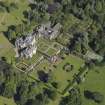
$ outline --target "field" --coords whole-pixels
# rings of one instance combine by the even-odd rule
[[[84,90],[97,91],[101,93],[103,96],[104,94],[104,99],[105,97],[105,67],[96,67],[95,69],[89,72],[86,78],[86,81],[84,83],[80,84],[80,88],[82,93],[83,99],[83,105],[97,105],[99,105],[95,103],[94,101],[86,99],[85,97],[84,99],[84,93],[83,95]],[[100,105],[105,105],[105,100],[103,103],[99,104]],[[100,72],[97,72],[98,71]]]
[[[16,105],[14,101],[12,99],[8,99],[1,96],[0,97],[0,105]]]
[[[59,90],[62,91],[66,88],[66,85],[67,87],[69,83],[68,80],[72,81],[74,74],[76,74],[80,71],[78,71],[82,64],[84,63],[83,60],[82,60],[79,58],[72,55],[65,57],[65,60],[64,60],[58,64],[56,69],[54,71],[55,81],[56,79],[59,84],[60,84],[59,88],[60,86]],[[68,72],[64,71],[63,68],[63,66],[67,63],[71,63],[69,64],[74,65],[74,69],[72,71]]]
[[[12,57],[13,57],[15,53],[14,52],[13,45],[7,40],[9,39],[5,39],[7,38],[1,33],[0,34],[0,57],[4,57],[4,55],[7,59],[8,60],[10,61]]]

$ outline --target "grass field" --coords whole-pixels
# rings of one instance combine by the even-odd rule
[[[7,59],[8,60],[10,61],[12,57],[13,57],[15,53],[13,47],[13,46],[8,40],[1,32],[0,34],[0,57],[4,57],[4,55]]]
[[[16,105],[14,101],[12,99],[8,99],[1,96],[0,97],[0,105]]]
[[[57,51],[58,50],[50,48],[47,53],[49,56],[53,56],[56,55]]]
[[[65,60],[64,60],[57,65],[57,69],[56,67],[54,71],[55,80],[60,84],[59,88],[59,92],[60,90],[62,92],[66,87],[69,83],[68,80],[71,80],[72,81],[74,74],[78,73],[79,71],[78,70],[80,67],[84,62],[83,60],[79,58],[72,55],[70,55],[66,57]],[[70,63],[70,64],[74,65],[74,69],[72,71],[68,72],[64,71],[63,68],[63,67],[66,63]]]
[[[105,105],[105,100],[103,103],[99,104],[98,104],[91,100],[87,100],[89,99],[84,98],[84,93],[83,95],[84,90],[89,90],[95,92],[93,91],[97,91],[100,92],[103,96],[104,94],[104,99],[105,97],[105,67],[96,67],[95,69],[89,72],[86,78],[86,81],[84,83],[80,84],[80,88],[82,93],[83,99],[83,105]],[[96,70],[100,71],[99,72],[99,73],[95,71]]]

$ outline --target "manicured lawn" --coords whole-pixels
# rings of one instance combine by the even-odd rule
[[[104,95],[104,99],[105,97],[105,67],[96,67],[94,70],[90,71],[86,77],[86,81],[84,83],[80,84],[80,88],[82,93],[83,99],[83,105],[98,105],[97,103],[94,102],[94,101],[86,99],[85,97],[84,99],[84,90],[89,90],[95,92],[93,91],[97,91]],[[105,100],[103,103],[99,104],[100,105],[105,105]],[[100,71],[99,72],[99,73],[95,71],[96,70]]]
[[[59,90],[62,91],[65,89],[69,82],[67,81],[70,80],[72,81],[73,77],[73,75],[79,72],[78,70],[80,67],[84,62],[83,60],[79,58],[72,55],[70,55],[66,57],[65,60],[61,61],[57,66],[57,68],[55,68],[54,73],[53,71],[55,79],[59,84]],[[74,65],[74,69],[72,71],[68,72],[67,73],[64,69],[63,71],[63,68],[66,63],[70,63],[70,64]]]
[[[0,97],[0,105],[16,105],[14,101],[12,99],[8,99],[1,96]]]
[[[44,52],[48,49],[48,45],[46,44],[42,41],[41,40],[38,44],[38,50],[42,51],[40,52]]]
[[[49,56],[52,56],[56,54],[57,52],[57,50],[50,48],[47,53]]]

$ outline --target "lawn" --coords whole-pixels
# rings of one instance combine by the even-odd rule
[[[14,55],[15,57],[15,53],[13,47],[13,46],[8,40],[1,32],[0,35],[0,57],[1,57],[5,56],[9,62]]]
[[[61,91],[61,92],[65,89],[69,82],[68,81],[68,80],[72,81],[74,74],[78,73],[80,71],[78,71],[80,67],[84,62],[83,60],[79,58],[72,55],[68,55],[70,56],[66,56],[64,60],[60,62],[57,66],[57,68],[55,68],[54,73],[53,71],[55,78],[55,79],[59,84],[59,91]],[[74,69],[72,71],[68,72],[64,71],[63,68],[66,63],[70,63],[70,64],[74,65]]]
[[[14,101],[12,100],[14,99],[8,99],[1,96],[0,97],[0,105],[16,105]]]
[[[58,50],[50,48],[47,53],[49,56],[53,56],[56,55],[57,51]]]
[[[99,105],[95,103],[94,101],[86,99],[85,97],[84,99],[84,93],[83,95],[84,91],[84,90],[97,91],[104,95],[104,99],[105,97],[105,67],[96,67],[94,70],[90,71],[86,77],[86,81],[84,83],[80,84],[80,88],[82,93],[83,99],[83,105],[97,105]],[[105,100],[103,103],[99,104],[100,105],[105,105]],[[99,73],[95,71],[96,70],[100,71],[99,72]]]
[[[42,41],[40,41],[39,43],[38,41],[37,47],[38,45],[38,50],[40,50],[42,52],[46,51],[48,49],[48,45],[46,44]]]

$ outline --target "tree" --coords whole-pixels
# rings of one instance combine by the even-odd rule
[[[44,90],[44,94],[48,96],[49,99],[54,100],[56,99],[57,95],[56,91],[55,91],[45,88]]]
[[[71,91],[70,89],[70,94],[67,96],[62,98],[62,99],[59,105],[81,105],[81,97],[79,89],[72,89]]]
[[[3,88],[2,95],[5,97],[9,98],[13,97],[16,91],[16,84],[14,82],[10,81],[11,82],[4,82],[6,83],[2,84],[4,86],[0,88]]]
[[[86,90],[85,92],[84,90],[84,95],[87,99],[91,99],[95,101],[96,103],[100,103],[103,102],[104,98],[104,97],[101,93],[97,92],[92,92],[88,90]]]
[[[0,13],[6,12],[6,9],[0,5]]]
[[[20,105],[23,105],[27,102],[28,98],[29,84],[29,82],[24,80],[23,81],[22,80],[17,88],[17,93],[15,94],[15,98],[14,98],[16,103]]]
[[[17,9],[18,9],[18,4],[14,3],[10,3],[9,8],[9,12],[11,12]]]
[[[72,38],[71,42],[69,46],[70,51],[73,52],[73,51],[81,54],[85,54],[87,51],[89,45],[88,44],[88,34],[84,32],[77,32],[79,33],[75,33],[73,38]]]
[[[98,103],[99,103],[103,102],[104,98],[104,97],[101,93],[97,92],[93,92],[94,101]]]
[[[42,93],[40,93],[36,95],[36,100],[37,98],[38,102],[40,102],[41,105],[47,105],[49,102],[48,96]]]
[[[0,8],[2,12],[4,11],[5,12],[9,12],[9,7],[8,9],[9,5],[7,2],[1,1],[0,2]]]
[[[51,83],[53,87],[57,89],[58,87],[58,82],[53,82]]]
[[[102,1],[98,1],[98,0],[96,2],[95,8],[96,12],[101,12],[103,8],[102,7]]]
[[[48,82],[50,78],[49,79],[49,74],[44,72],[45,71],[39,71],[38,74],[40,80],[46,83],[47,82]]]
[[[42,105],[42,104],[39,100],[35,99],[34,100],[30,99],[29,99],[25,105]],[[43,105],[44,105],[44,104],[43,103]]]
[[[26,103],[23,105],[47,105],[49,101],[47,95],[42,94],[38,94],[33,98],[35,99],[28,99]]]

